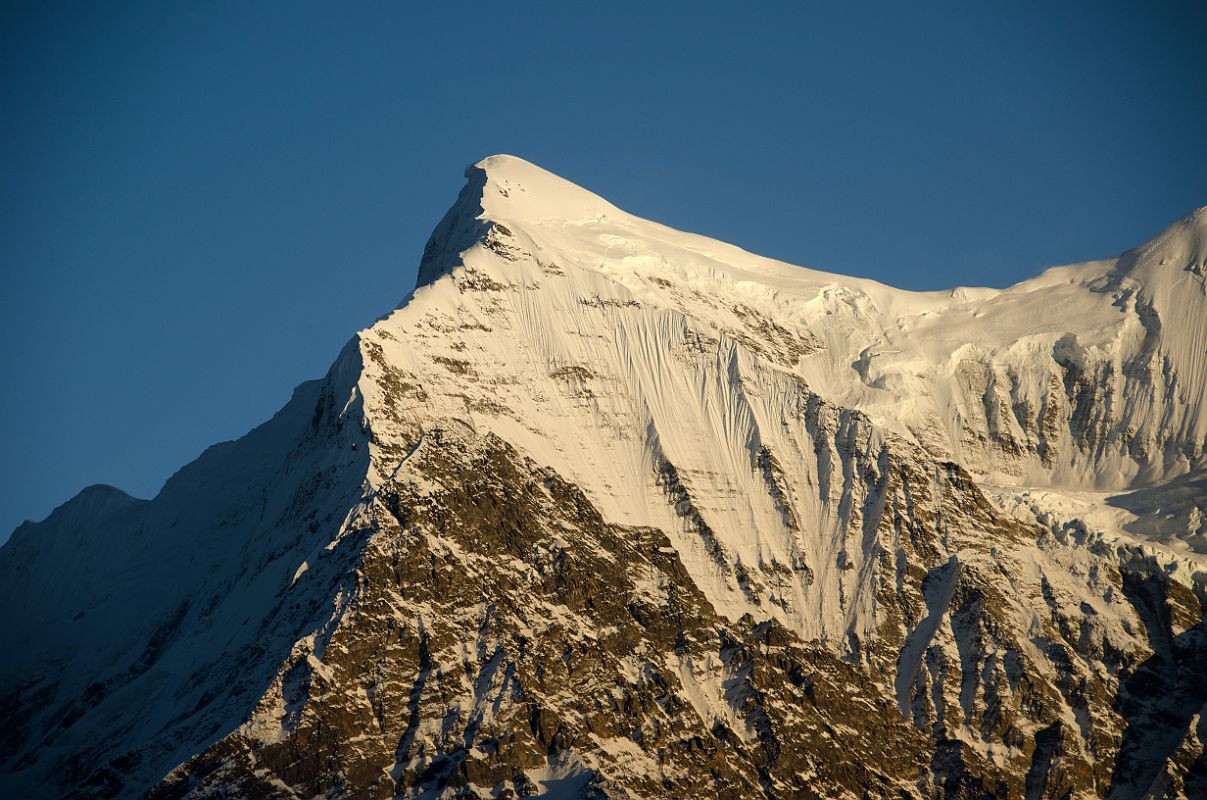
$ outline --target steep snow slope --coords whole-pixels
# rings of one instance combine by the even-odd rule
[[[915,439],[938,453],[949,454],[978,475],[1009,484],[1112,490],[1174,477],[1202,464],[1207,425],[1205,364],[1207,360],[1206,209],[1200,209],[1144,246],[1115,259],[1059,268],[1004,290],[958,288],[947,292],[915,293],[763,259],[734,247],[632,217],[586,191],[518,159],[497,155],[468,170],[469,184],[434,236],[424,256],[417,299],[383,327],[408,325],[428,305],[443,307],[438,288],[423,292],[433,278],[459,264],[510,289],[541,286],[543,291],[497,296],[495,313],[542,321],[550,311],[603,328],[678,311],[713,336],[743,345],[832,402],[861,411],[880,427]],[[569,357],[585,336],[568,330],[543,332],[534,357]],[[674,334],[644,322],[659,353]],[[593,318],[578,306],[596,292],[602,302]]]
[[[1118,489],[1143,470],[1150,479],[1180,473],[1201,459],[1207,424],[1202,405],[1205,328],[1204,273],[1207,209],[1199,210],[1142,247],[1113,260],[1059,268],[1004,290],[957,288],[949,292],[909,293],[871,282],[794,267],[753,256],[734,247],[632,217],[586,191],[517,159],[497,155],[469,170],[469,185],[440,228],[466,227],[459,239],[434,236],[420,273],[420,285],[454,263],[482,229],[503,225],[494,241],[503,247],[469,254],[464,263],[514,280],[541,281],[529,258],[578,268],[567,280],[588,290],[599,276],[657,309],[678,309],[773,352],[775,362],[801,377],[832,401],[867,412],[877,424],[902,432],[939,426],[951,452],[1018,477]],[[1101,397],[1074,396],[1079,401],[1099,400],[1096,418],[1076,418],[1078,409],[1049,396],[1051,380],[1063,385],[1090,379]],[[1069,423],[1074,429],[1069,439],[1054,439],[1043,423]],[[520,262],[500,269],[499,258],[509,246]],[[985,437],[979,447],[967,438]]]
[[[582,189],[519,159],[496,155],[468,169],[467,184],[425,248],[416,288],[400,307],[354,338],[323,381],[303,385],[275,420],[187,466],[149,503],[94,487],[0,549],[0,608],[17,653],[0,671],[0,706],[17,722],[0,739],[0,789],[27,793],[39,785],[92,797],[140,793],[179,765],[153,792],[166,798],[224,790],[264,796],[493,796],[504,790],[633,797],[1018,796],[1185,794],[1207,785],[1203,751],[1207,635],[1203,632],[1207,319],[1203,210],[1118,259],[1054,269],[1012,288],[916,293],[758,258],[737,248],[636,218]]]
[[[1202,466],[1207,414],[1203,401],[1207,306],[1202,277],[1204,212],[1197,212],[1142,248],[1113,261],[1059,268],[1009,289],[916,293],[758,258],[737,248],[633,217],[580,188],[514,157],[494,156],[469,169],[467,187],[435,232],[424,255],[417,290],[399,310],[360,335],[370,380],[364,387],[378,441],[396,449],[445,417],[468,419],[581,484],[610,521],[680,531],[676,544],[708,598],[735,617],[758,606],[742,575],[776,572],[783,565],[819,580],[790,582],[779,601],[789,625],[807,637],[845,638],[854,619],[866,635],[871,601],[860,578],[872,555],[859,540],[846,540],[854,514],[827,469],[847,462],[842,445],[874,453],[896,437],[1002,486],[1104,491],[1159,481]],[[839,444],[818,441],[816,416],[822,403],[853,411],[835,422],[851,440]],[[391,428],[390,416],[404,418],[409,427]]]

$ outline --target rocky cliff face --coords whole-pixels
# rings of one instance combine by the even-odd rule
[[[243,439],[213,448],[146,502],[94,487],[0,549],[0,606],[15,647],[0,676],[7,728],[0,736],[0,787],[14,793],[78,796],[435,797],[1193,797],[1207,794],[1207,668],[1204,447],[1207,437],[1207,304],[1202,210],[1120,259],[1059,268],[1010,289],[915,293],[764,260],[729,246],[643,221],[521,160],[495,156],[479,164],[424,252],[418,287],[400,308],[354,338],[325,379],[301,386],[281,414]]]

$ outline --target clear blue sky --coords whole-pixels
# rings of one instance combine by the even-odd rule
[[[762,3],[517,3],[272,3],[8,4],[0,12],[0,208],[2,404],[0,408],[0,540],[23,518],[40,518],[88,483],[108,482],[144,497],[210,443],[240,435],[283,404],[295,383],[321,375],[352,333],[392,307],[410,289],[425,238],[462,185],[463,166],[493,152],[513,152],[582,184],[635,213],[787,260],[915,288],[1008,284],[1054,264],[1105,256],[1137,244],[1207,200],[1207,26],[1202,2],[780,4]]]

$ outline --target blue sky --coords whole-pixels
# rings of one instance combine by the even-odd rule
[[[719,3],[495,4],[144,3],[140,4],[5,4],[0,14],[0,170],[1,356],[5,379],[0,409],[0,540],[25,517],[38,519],[88,483],[107,482],[144,497],[210,443],[238,436],[282,406],[295,383],[321,375],[351,334],[394,306],[410,290],[425,238],[460,188],[464,165],[492,152],[518,154],[591,189],[632,212],[786,260],[917,289],[965,284],[1006,285],[1055,264],[1104,256],[1132,247],[1207,200],[1207,86],[1202,59],[1207,20],[1202,3],[825,4]]]

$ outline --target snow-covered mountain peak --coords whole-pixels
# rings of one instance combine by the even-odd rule
[[[13,535],[14,540],[24,541],[25,533],[37,528],[49,536],[48,532],[68,529],[77,530],[94,520],[110,513],[145,502],[128,494],[122,490],[107,484],[94,484],[84,488],[74,496],[54,509],[46,519],[39,523],[27,522],[17,528]]]
[[[516,157],[492,156],[467,169],[468,183],[429,241],[420,270],[420,287],[463,266],[461,278],[450,276],[464,309],[475,288],[486,288],[492,317],[503,318],[513,304],[493,289],[520,290],[525,302],[511,311],[541,319],[570,319],[579,307],[630,308],[629,315],[680,314],[689,328],[736,345],[802,381],[829,401],[866,413],[879,426],[945,452],[979,475],[1010,483],[1115,489],[1185,471],[1202,460],[1207,411],[1199,400],[1205,379],[1202,231],[1207,214],[1196,211],[1145,245],[1116,258],[1056,268],[1005,289],[959,287],[950,291],[916,292],[776,261],[700,235],[685,233],[626,213],[590,192]],[[1078,420],[1081,383],[1100,383],[1106,416]],[[1045,426],[1060,418],[1072,427],[1059,443]],[[1181,391],[1160,389],[1165,363]],[[439,292],[422,305],[449,303]]]
[[[143,797],[160,800],[214,796],[551,797],[1142,797],[1162,782],[1187,788],[1163,796],[1204,796],[1207,778],[1190,774],[1207,738],[1207,634],[1201,609],[1207,606],[1207,335],[1202,210],[1120,258],[1059,267],[1009,288],[917,292],[786,264],[627,214],[592,193],[513,156],[492,156],[466,169],[467,183],[427,243],[413,295],[347,345],[324,379],[301,385],[281,413],[240,440],[211,447],[147,502],[93,486],[0,549],[0,621],[9,657],[0,672],[0,796]]]
[[[628,215],[593,193],[518,157],[500,154],[488,157],[467,167],[464,174],[467,180],[456,201],[434,230],[426,246],[417,276],[417,287],[425,286],[460,263],[462,253],[487,239],[490,231],[497,226],[499,236],[511,236],[513,230],[531,230],[552,226],[579,225]]]
[[[490,219],[532,223],[555,220],[569,222],[599,219],[603,217],[625,215],[621,210],[592,192],[518,157],[500,154],[490,156],[467,168],[466,175],[470,182],[483,181],[481,204],[485,214]]]

